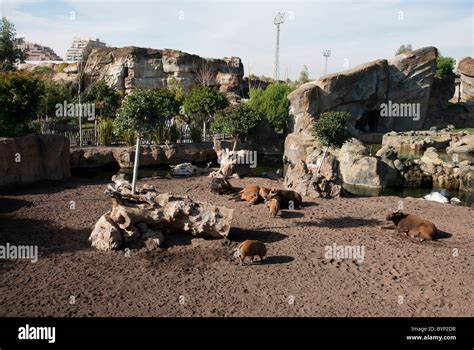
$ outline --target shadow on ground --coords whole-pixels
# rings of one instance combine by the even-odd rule
[[[279,241],[287,238],[287,235],[282,234],[278,232],[270,231],[262,231],[244,230],[237,228],[232,228],[229,234],[228,238],[232,241],[242,242],[246,240],[259,240],[267,243]]]
[[[298,225],[303,226],[310,226],[332,228],[346,228],[366,226],[371,226],[380,225],[382,222],[376,219],[369,219],[354,217],[342,216],[344,217],[330,218],[324,218],[320,220],[316,221],[309,221],[295,223]]]

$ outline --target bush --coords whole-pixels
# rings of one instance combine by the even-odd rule
[[[36,75],[41,76],[52,76],[54,73],[54,69],[48,66],[37,66],[33,68],[31,72]]]
[[[155,143],[155,144],[160,145],[171,142],[170,141],[170,128],[167,126],[163,125],[163,126],[158,127],[154,133],[153,132],[152,138]]]
[[[38,114],[44,117],[48,117],[52,118],[56,117],[56,105],[59,104],[63,105],[64,101],[68,103],[72,101],[72,97],[68,89],[64,85],[58,84],[48,79],[44,79],[44,93],[42,94],[39,106]]]
[[[122,134],[122,138],[126,145],[130,147],[134,146],[136,143],[136,132],[132,129],[126,129]]]
[[[113,143],[115,138],[114,133],[114,123],[112,119],[108,118],[104,118],[100,120],[99,127],[99,141],[102,146],[109,146]]]
[[[39,107],[41,97],[44,92],[44,84],[39,78],[31,74],[20,72],[10,72],[6,73],[0,73],[0,136],[20,136],[28,134],[30,130],[29,126],[31,121],[35,117]]]
[[[192,126],[190,130],[192,142],[194,143],[198,143],[202,142],[202,130],[199,128]]]
[[[56,64],[55,71],[59,73],[63,73],[65,68],[68,66],[68,63],[61,63],[57,65]]]
[[[321,114],[319,118],[315,123],[313,129],[313,135],[323,146],[327,147],[331,147],[340,148],[350,137],[346,124],[348,119],[352,115],[347,112],[337,112],[333,111]]]
[[[262,117],[259,113],[246,105],[233,105],[218,113],[215,118],[210,129],[214,132],[219,132],[232,135],[235,143],[240,137],[247,135],[249,131],[257,126]]]
[[[435,76],[439,78],[452,74],[455,64],[455,59],[450,57],[447,57],[439,55],[437,58],[436,63],[436,71]]]
[[[169,128],[170,140],[169,138],[170,143],[176,143],[180,137],[181,136],[180,133],[179,129],[174,125],[171,125]]]
[[[119,96],[115,90],[107,85],[106,81],[99,81],[91,88],[87,92],[84,97],[83,102],[94,103],[95,107],[98,112],[97,115],[100,116],[114,117],[119,104]]]
[[[210,118],[219,110],[221,110],[227,107],[229,103],[225,95],[211,88],[199,86],[195,88],[185,97],[183,105],[184,107],[185,113],[192,115],[196,121],[203,122],[206,118]]]
[[[289,114],[289,108],[290,104],[287,96],[292,90],[291,86],[281,83],[276,84],[270,84],[264,91],[260,89],[250,89],[250,100],[248,105],[262,115],[264,115],[275,128],[284,130],[287,125]]]

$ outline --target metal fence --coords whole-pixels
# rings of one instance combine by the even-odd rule
[[[54,125],[42,124],[40,129],[42,134],[55,134],[64,136],[68,138],[71,147],[79,147],[80,137],[79,128],[75,126],[65,125]],[[93,146],[100,146],[100,128],[97,128],[97,132],[95,129],[82,129],[82,147]],[[176,143],[182,144],[183,143],[194,143],[189,128],[182,127],[180,131],[180,136]],[[215,133],[210,133],[208,132],[205,137],[202,133],[202,142],[211,142],[215,139],[231,139],[230,135]],[[153,145],[156,143],[152,140],[147,138],[141,138],[141,145]],[[123,141],[117,140],[113,145],[122,146],[127,144]]]

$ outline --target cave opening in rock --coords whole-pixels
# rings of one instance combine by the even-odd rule
[[[377,132],[378,128],[378,124],[380,116],[380,110],[371,110],[364,113],[357,119],[355,124],[355,128],[364,132]]]

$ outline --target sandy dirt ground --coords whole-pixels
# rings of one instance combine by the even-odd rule
[[[417,214],[435,223],[446,238],[433,242],[416,242],[387,230],[380,230],[387,212],[398,208],[399,197],[346,198],[306,202],[306,206],[299,210],[283,210],[279,218],[270,218],[263,204],[252,206],[210,193],[208,177],[147,180],[161,192],[171,192],[235,209],[229,240],[196,241],[193,246],[189,235],[178,234],[170,235],[165,248],[156,250],[135,249],[127,256],[123,251],[103,252],[92,249],[87,241],[93,225],[101,215],[110,209],[112,203],[103,193],[107,182],[75,179],[16,190],[0,195],[0,244],[39,245],[39,260],[35,263],[23,260],[0,260],[0,316],[474,316],[473,292],[474,288],[474,220],[473,209],[429,202],[419,199],[404,199],[403,204],[406,212]],[[264,262],[240,266],[231,258],[233,249],[244,239],[259,239],[267,244],[268,255]],[[364,246],[364,260],[326,258],[326,246]],[[266,179],[248,178],[230,181],[235,187],[255,182],[264,185],[282,186],[278,182]],[[75,201],[75,209],[71,209],[71,200]]]

